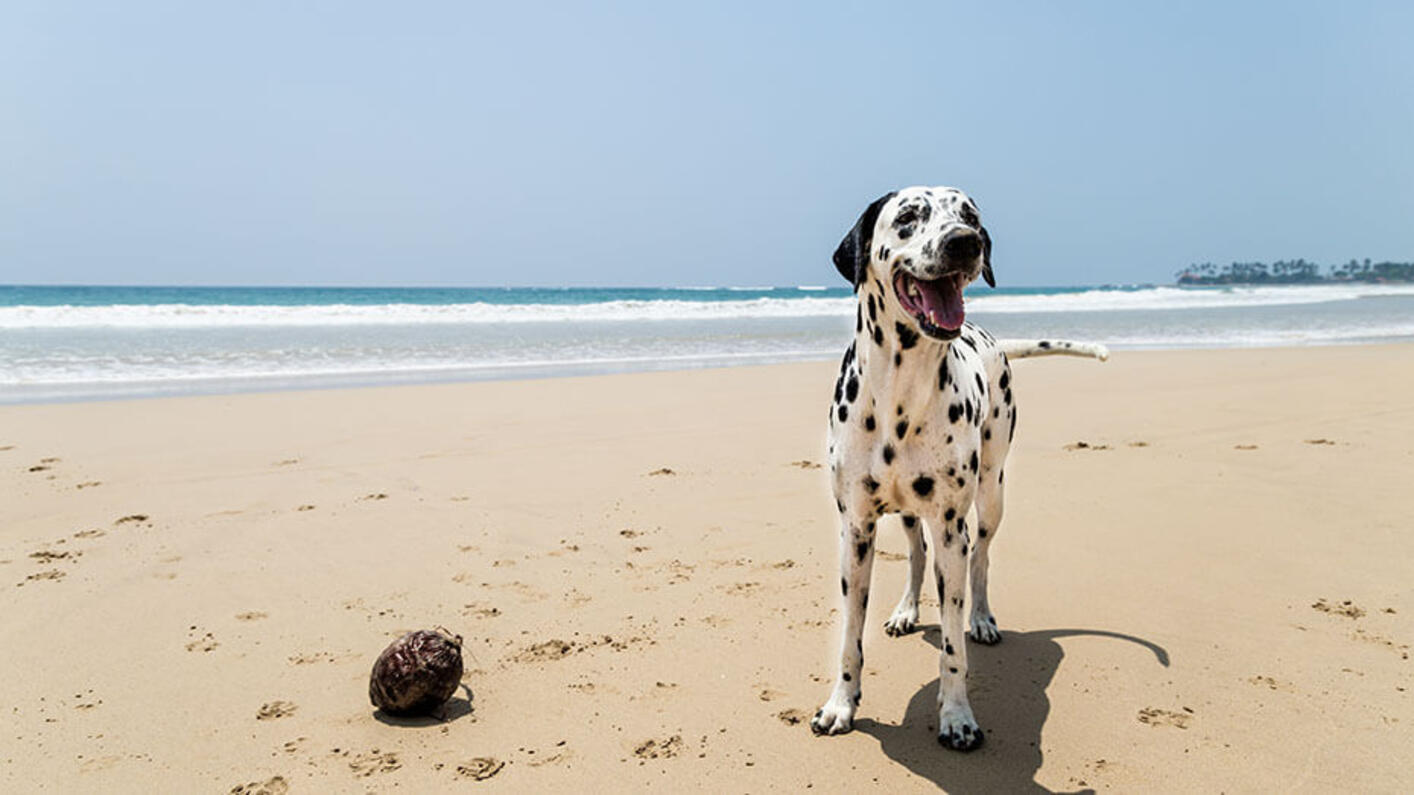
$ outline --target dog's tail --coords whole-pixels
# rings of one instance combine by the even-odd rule
[[[1008,358],[1017,359],[1042,356],[1063,355],[1095,358],[1103,362],[1109,358],[1109,351],[1106,346],[1096,343],[1075,342],[1064,340],[1026,340],[1002,339],[997,341],[997,346]]]

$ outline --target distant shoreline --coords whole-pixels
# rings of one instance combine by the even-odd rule
[[[1303,260],[1280,260],[1270,264],[1259,262],[1233,262],[1226,266],[1218,266],[1213,263],[1192,264],[1175,274],[1176,286],[1257,285],[1356,284],[1397,284],[1414,283],[1414,263],[1384,261],[1374,262],[1367,258],[1361,262],[1353,259],[1342,265],[1329,266],[1325,274],[1321,274],[1321,265]]]

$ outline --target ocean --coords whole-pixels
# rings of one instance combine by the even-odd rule
[[[11,403],[446,381],[500,379],[833,359],[839,355],[853,331],[853,295],[844,287],[525,288],[317,288],[46,286],[0,286],[0,403]],[[1166,286],[968,289],[967,316],[1000,337],[1062,337],[1103,342],[1117,350],[1331,344],[1414,340],[1414,285],[1324,284],[1303,286],[1177,288]]]

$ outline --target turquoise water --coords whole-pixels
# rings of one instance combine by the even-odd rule
[[[853,295],[847,287],[537,288],[433,288],[0,286],[0,403],[435,381],[533,377],[835,358],[853,331]],[[967,316],[1003,337],[1057,336],[1105,342],[1115,349],[1324,344],[1414,339],[1414,285],[1322,285],[1313,286],[1192,288],[1158,286],[968,289]]]

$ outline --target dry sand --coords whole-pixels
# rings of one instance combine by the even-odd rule
[[[971,695],[988,744],[966,756],[935,745],[936,602],[925,602],[926,631],[891,640],[880,629],[904,576],[903,540],[892,520],[882,524],[861,711],[853,734],[813,738],[806,721],[828,693],[836,635],[835,515],[822,462],[825,411],[835,367],[817,364],[571,379],[0,408],[0,706],[0,791],[292,791],[633,788],[1014,791],[1408,791],[1414,787],[1414,483],[1414,345],[1244,351],[1122,353],[1105,365],[1076,359],[1018,362],[1015,377],[1021,419],[1009,469],[1007,516],[993,550],[993,602],[1006,637],[996,648],[972,647]],[[368,668],[380,650],[402,631],[441,624],[467,637],[467,686],[441,720],[397,721],[374,713],[366,698]]]

